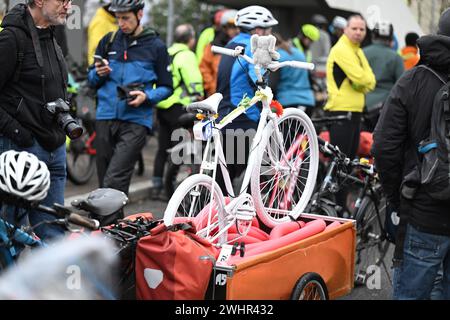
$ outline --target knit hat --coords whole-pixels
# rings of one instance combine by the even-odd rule
[[[439,20],[438,29],[438,34],[440,35],[449,36],[450,38],[450,8],[447,8],[442,14]]]

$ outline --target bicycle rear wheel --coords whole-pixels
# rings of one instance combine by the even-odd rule
[[[218,185],[211,177],[201,174],[196,174],[189,177],[179,185],[170,199],[164,214],[164,223],[168,226],[175,223],[175,217],[186,217],[193,218],[197,229],[197,234],[203,238],[210,239],[216,237],[223,225],[224,219],[223,214],[223,210],[225,203],[222,193]],[[210,200],[213,193],[213,201]]]
[[[356,284],[365,284],[369,275],[370,267],[379,266],[384,263],[384,259],[389,248],[390,243],[385,238],[383,225],[386,215],[386,199],[384,195],[379,199],[378,206],[379,215],[377,214],[375,202],[371,197],[367,196],[362,199],[360,208],[356,214],[357,232],[356,257],[355,270]]]
[[[86,142],[90,139],[92,132],[88,130],[83,126],[84,131],[82,136],[79,139],[70,141],[68,145],[67,151],[66,164],[68,179],[72,182],[77,185],[83,185],[89,182],[94,174],[96,165],[95,160],[95,155],[88,153],[86,147]]]
[[[251,189],[252,195],[255,201],[255,206],[259,217],[265,225],[271,227],[284,222],[290,221],[290,216],[295,219],[301,214],[306,207],[313,193],[318,171],[319,153],[317,135],[313,124],[308,116],[303,112],[297,109],[287,109],[279,120],[278,130],[266,130],[258,150],[257,162],[254,168]],[[277,137],[277,133],[281,134],[281,143]]]

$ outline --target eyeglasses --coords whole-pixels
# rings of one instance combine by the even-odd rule
[[[57,0],[58,3],[62,6],[66,7],[70,4],[72,4],[72,0]]]

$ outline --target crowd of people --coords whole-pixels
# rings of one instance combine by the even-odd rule
[[[275,35],[280,61],[293,60],[326,65],[327,101],[323,109],[329,115],[352,114],[350,119],[334,123],[329,128],[331,142],[351,158],[355,158],[362,129],[371,132],[375,130],[373,154],[390,206],[399,210],[403,228],[399,228],[401,242],[397,245],[394,284],[394,299],[429,299],[439,273],[442,298],[450,298],[450,219],[448,211],[449,200],[431,199],[424,190],[419,190],[413,199],[405,199],[400,192],[403,178],[416,164],[417,145],[429,134],[431,113],[435,94],[448,80],[450,37],[450,11],[444,11],[439,24],[439,34],[421,37],[412,32],[406,35],[406,47],[397,52],[395,48],[395,31],[392,23],[378,20],[371,33],[370,45],[362,47],[367,31],[367,23],[363,16],[356,14],[346,18],[338,16],[330,22],[325,16],[317,14],[300,26],[291,40],[273,30],[279,22],[267,8],[252,5],[239,10],[225,8],[214,13],[212,25],[197,37],[193,25],[182,23],[174,31],[174,42],[168,49],[156,30],[143,24],[145,0],[102,0],[87,29],[88,41],[89,85],[97,91],[96,133],[98,186],[128,192],[134,167],[150,133],[154,130],[154,120],[158,121],[158,148],[154,165],[151,199],[168,199],[163,193],[163,175],[173,132],[187,105],[219,92],[224,96],[219,107],[219,117],[225,116],[238,106],[243,97],[253,95],[257,78],[254,67],[246,62],[211,52],[211,45],[233,48],[243,46],[247,55],[252,56],[250,41],[252,35]],[[11,150],[27,150],[46,163],[51,173],[51,188],[43,204],[64,203],[65,169],[65,131],[44,106],[58,99],[67,100],[67,68],[61,48],[56,41],[54,27],[65,24],[72,0],[29,0],[10,9],[1,23],[0,44],[0,94],[0,152]],[[285,68],[269,78],[275,97],[285,108],[300,108],[310,115],[317,106],[312,85],[312,74],[305,70]],[[260,114],[260,108],[256,104],[232,122],[223,133],[225,155],[227,146],[239,147],[235,141],[242,131],[256,130]],[[233,150],[234,159],[227,159],[230,178],[237,178],[245,169],[251,143],[251,134],[243,150]],[[61,235],[64,231],[55,225],[45,225],[35,231],[44,240]],[[31,225],[52,218],[39,211],[33,211],[28,215]],[[235,158],[244,154],[245,162],[240,162]]]

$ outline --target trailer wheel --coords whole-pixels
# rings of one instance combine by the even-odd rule
[[[328,300],[328,293],[326,285],[321,276],[316,273],[309,272],[302,276],[297,282],[295,286],[291,296],[291,300]]]

